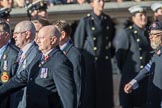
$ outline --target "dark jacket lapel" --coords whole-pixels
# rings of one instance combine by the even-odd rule
[[[30,77],[34,77],[33,76],[38,74],[35,74],[39,72],[39,71],[44,65],[45,64],[49,61],[52,56],[53,58],[53,56],[59,49],[59,47],[56,47],[56,48],[52,50],[49,54],[49,59],[46,61],[42,59],[42,55],[43,56],[41,52],[33,61],[37,61],[33,63],[32,61],[33,64],[30,66],[32,66],[30,72],[31,70]],[[43,63],[43,64],[40,63],[44,62]],[[33,70],[35,71],[32,71]]]
[[[63,51],[63,52],[66,56],[72,47],[73,46],[72,41],[69,41],[69,42],[62,51]]]

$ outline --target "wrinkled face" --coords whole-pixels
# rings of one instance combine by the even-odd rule
[[[162,8],[161,8],[157,10],[154,14],[157,19],[157,20],[162,21]]]
[[[147,18],[146,13],[137,13],[132,17],[133,19],[133,21],[137,26],[142,27],[146,26],[147,22]]]
[[[39,47],[39,50],[44,53],[48,52],[52,47],[52,40],[53,42],[52,37],[49,36],[49,34],[42,31],[39,31],[38,35],[37,36],[37,43]]]
[[[26,41],[26,35],[27,31],[22,30],[20,26],[18,28],[16,25],[13,35],[13,37],[15,41],[15,45],[20,48],[22,48],[27,44]]]
[[[158,30],[151,30],[149,34],[150,41],[151,43],[151,47],[155,50],[159,49],[161,47],[162,43],[162,31]]]
[[[99,11],[103,11],[104,7],[104,0],[93,0],[91,6],[92,6],[94,10]]]

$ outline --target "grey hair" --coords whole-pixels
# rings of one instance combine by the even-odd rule
[[[30,21],[25,20],[27,21],[23,21],[17,24],[17,26],[20,26],[22,31],[30,31],[31,32],[31,36],[33,40],[35,37],[36,30],[34,24]]]

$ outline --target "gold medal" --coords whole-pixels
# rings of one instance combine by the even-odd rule
[[[5,83],[8,82],[9,78],[8,73],[7,72],[3,72],[1,77],[1,81]]]
[[[25,54],[21,56],[21,59],[25,60],[26,59],[26,55]]]

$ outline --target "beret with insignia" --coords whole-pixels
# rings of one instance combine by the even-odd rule
[[[160,21],[156,21],[154,22],[150,25],[149,30],[162,30],[162,22]]]

